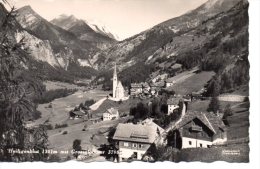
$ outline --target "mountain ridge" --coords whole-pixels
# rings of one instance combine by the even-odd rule
[[[64,14],[50,21],[51,23],[68,31],[74,34],[81,40],[91,43],[96,43],[99,49],[100,47],[101,51],[103,49],[111,47],[116,41],[116,40],[112,38],[108,35],[104,33],[98,32],[94,30],[93,30],[91,26],[87,24],[87,22],[81,19],[76,18],[74,15],[72,15],[68,16]]]

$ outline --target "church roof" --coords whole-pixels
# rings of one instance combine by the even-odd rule
[[[117,87],[122,88],[123,88],[123,86],[120,80],[119,82],[118,80]]]
[[[108,111],[104,112],[112,115],[117,115],[118,113],[118,109],[111,107],[113,108],[108,109],[106,110]]]

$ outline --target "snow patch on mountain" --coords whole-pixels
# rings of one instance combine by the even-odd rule
[[[117,40],[119,40],[119,38],[116,34],[111,32],[111,30],[103,23],[97,20],[88,20],[90,21],[85,21],[94,31],[101,34],[106,35],[111,38]]]

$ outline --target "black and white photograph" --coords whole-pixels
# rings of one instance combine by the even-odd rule
[[[0,161],[16,163],[27,162],[66,162],[70,161],[87,163],[94,162],[109,162],[118,163],[139,161],[145,163],[151,163],[168,161],[173,163],[186,162],[198,162],[209,163],[219,161],[231,163],[250,163],[249,153],[254,147],[250,146],[251,136],[249,132],[251,122],[249,117],[256,113],[250,111],[251,99],[249,95],[250,69],[252,63],[249,59],[249,11],[250,1],[245,0],[82,0],[0,0]],[[259,134],[258,130],[250,133]]]

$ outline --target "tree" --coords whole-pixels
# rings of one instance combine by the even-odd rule
[[[156,146],[155,143],[152,143],[149,149],[148,149],[146,154],[150,156],[152,156],[155,161],[162,161],[164,160],[163,157],[166,152],[166,147],[162,146]]]
[[[8,12],[2,3],[9,4],[6,0],[2,0],[0,3],[0,10],[2,14],[0,20],[0,127],[0,161],[11,161],[42,160],[46,157],[43,153],[43,151],[47,146],[47,139],[46,130],[43,126],[30,129],[25,127],[25,122],[24,120],[26,116],[34,114],[36,111],[36,106],[32,100],[34,95],[41,93],[39,82],[37,79],[33,79],[29,75],[24,73],[28,64],[29,56],[23,45],[23,37],[18,43],[13,32],[18,31],[15,19],[16,14],[13,6],[9,12]],[[16,154],[12,154],[7,151],[12,148],[21,150],[28,149],[33,149],[40,150],[40,154],[37,155],[33,154],[24,155]]]
[[[81,140],[77,139],[76,138],[73,142],[73,146],[72,146],[74,151],[76,152],[72,155],[77,159],[79,155],[77,152],[77,151],[81,151],[82,149],[81,144]]]
[[[115,133],[116,129],[117,128],[112,127],[114,128],[111,128],[108,134],[108,141],[109,143],[113,143],[113,137]]]
[[[177,130],[171,130],[167,135],[166,140],[167,138],[167,145],[175,148],[181,149],[182,147],[182,139],[179,131]]]
[[[218,113],[220,105],[219,106],[219,101],[217,97],[213,96],[215,97],[212,97],[209,104],[208,111],[213,111],[216,115]]]
[[[229,103],[228,106],[227,104],[224,110],[224,113],[222,119],[225,125],[229,126],[229,123],[227,119],[228,117],[233,115],[232,111],[231,106]]]
[[[150,116],[148,107],[141,102],[139,102],[136,107],[134,107],[130,108],[130,115],[134,116],[134,122],[138,121],[139,120],[143,120],[149,117]]]
[[[214,80],[213,78],[212,93],[212,97],[209,104],[208,111],[213,111],[215,114],[218,113],[220,106],[218,98],[220,91],[220,83],[218,79],[216,77]]]
[[[162,104],[161,107],[161,112],[163,112],[165,114],[169,113],[168,112],[168,105],[166,104]]]
[[[222,116],[226,117],[231,116],[233,115],[231,107],[230,103],[229,105],[228,103],[225,107],[224,111],[224,115]]]

